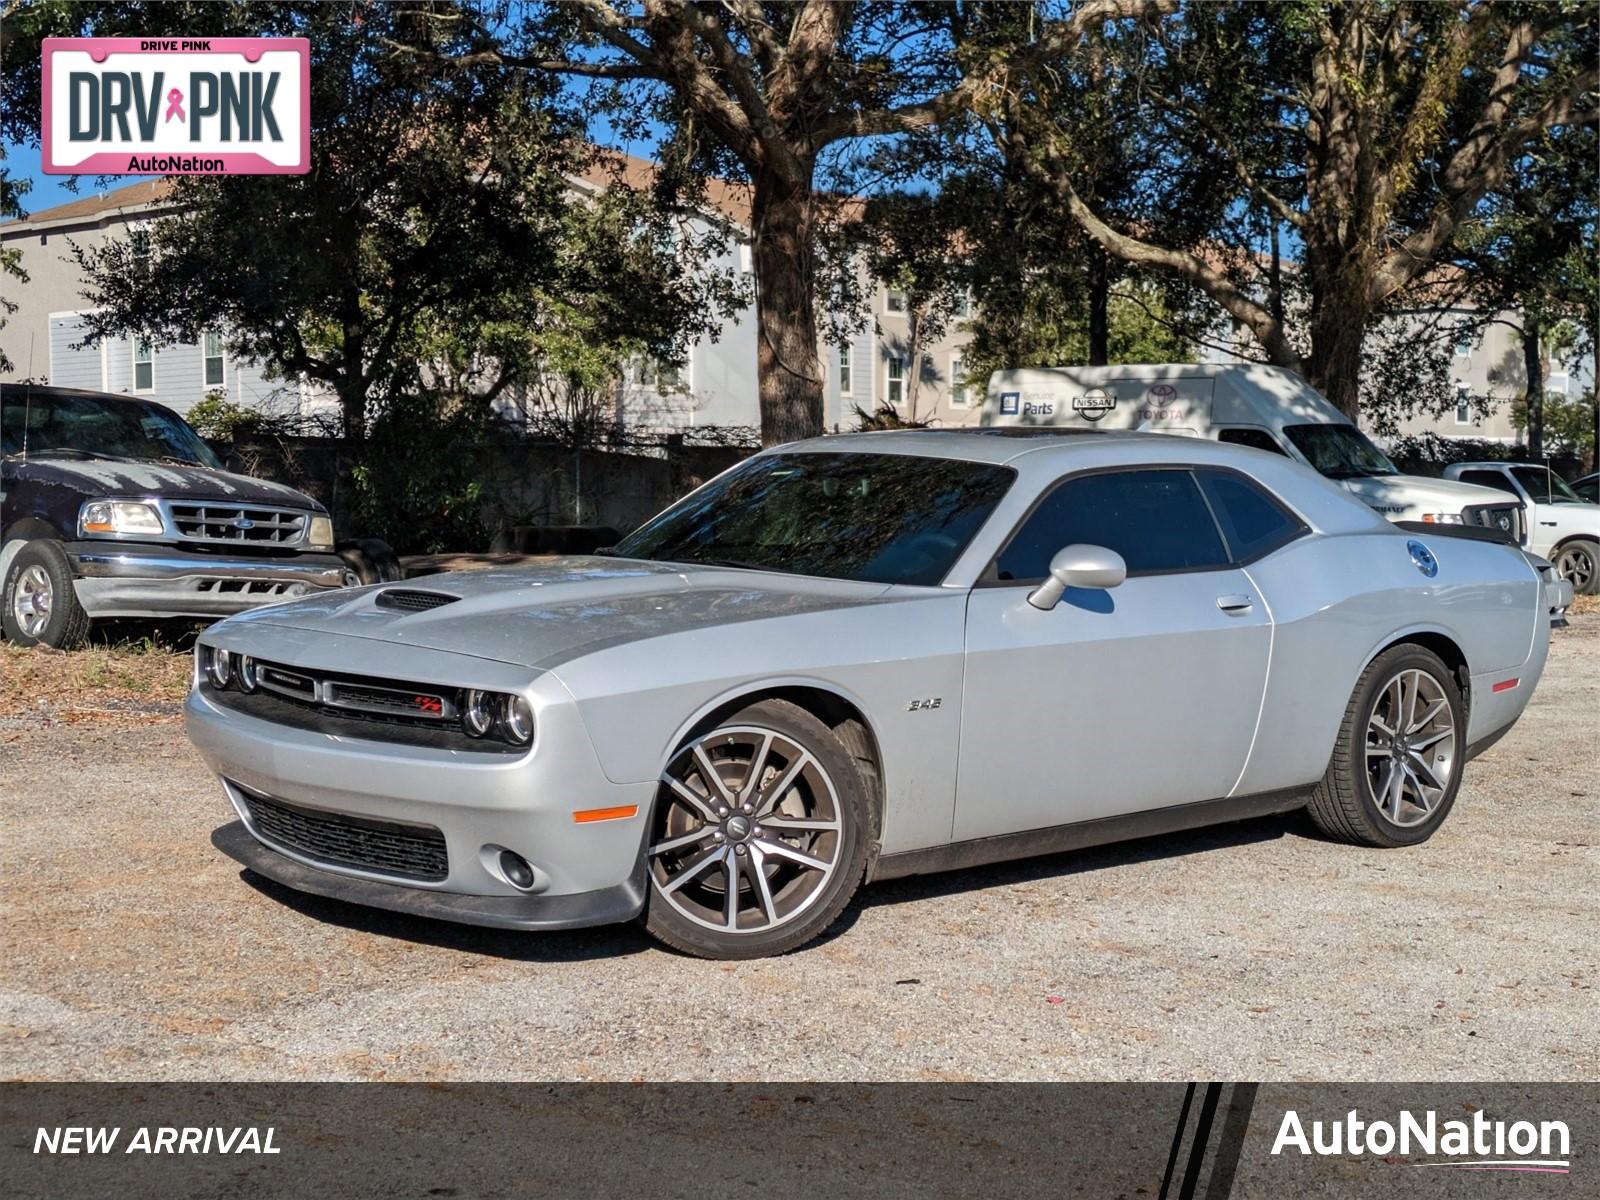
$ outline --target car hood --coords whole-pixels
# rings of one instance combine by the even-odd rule
[[[586,652],[712,626],[795,615],[883,601],[894,590],[884,585],[744,570],[597,557],[572,557],[516,568],[448,573],[390,584],[340,591],[252,610],[227,620],[228,630],[248,636],[250,627],[279,626],[463,654],[547,671]],[[379,600],[390,591],[445,595],[455,599],[421,611],[386,606]],[[351,651],[352,664],[365,660],[369,652]]]
[[[138,461],[33,457],[23,461],[14,459],[8,464],[34,482],[54,484],[108,497],[157,497],[168,499],[280,505],[323,511],[322,505],[297,490],[273,482],[204,467]]]
[[[1492,488],[1445,479],[1407,475],[1363,477],[1338,481],[1347,489],[1381,512],[1434,511],[1459,512],[1468,506],[1518,504],[1516,496]]]

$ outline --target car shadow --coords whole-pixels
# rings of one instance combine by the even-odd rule
[[[259,893],[308,918],[348,930],[480,956],[527,962],[574,962],[620,957],[650,950],[656,945],[634,923],[536,932],[493,929],[384,910],[301,892],[243,868],[238,877]]]
[[[795,952],[801,954],[820,948],[848,932],[866,909],[1029,883],[1053,877],[1084,875],[1105,869],[1210,852],[1276,840],[1288,836],[1320,838],[1303,809],[1179,833],[1154,836],[1020,860],[880,882],[861,888],[843,914],[827,931]],[[257,892],[308,918],[353,931],[482,956],[529,963],[579,962],[633,955],[652,950],[676,953],[654,942],[634,922],[580,929],[531,932],[491,929],[393,912],[300,892],[242,868],[238,877]]]
[[[1029,883],[1054,877],[1085,875],[1106,869],[1211,852],[1281,839],[1287,836],[1321,838],[1303,810],[1293,811],[1170,834],[1165,834],[951,871],[882,881],[862,888],[836,923],[810,946],[822,945],[848,931],[865,911],[871,908]]]

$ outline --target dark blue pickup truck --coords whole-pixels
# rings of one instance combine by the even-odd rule
[[[125,396],[20,384],[0,384],[0,578],[3,582],[2,630],[14,643],[69,647],[83,641],[93,621],[103,618],[219,617],[271,601],[399,575],[382,543],[337,543],[325,508],[311,497],[279,484],[228,472],[198,434],[173,411],[152,402]]]

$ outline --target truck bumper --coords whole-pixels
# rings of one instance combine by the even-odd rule
[[[349,585],[356,579],[345,561],[333,554],[298,554],[281,558],[254,558],[184,551],[175,547],[116,543],[74,542],[64,546],[74,568],[76,597],[91,617],[223,617],[271,602]]]

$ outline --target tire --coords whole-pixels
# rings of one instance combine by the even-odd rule
[[[1580,595],[1591,595],[1600,594],[1600,542],[1585,538],[1577,538],[1558,546],[1554,554],[1555,565],[1559,575],[1573,584],[1574,593]]]
[[[385,540],[374,538],[345,539],[337,543],[336,552],[357,575],[362,585],[399,581],[405,577],[397,556]]]
[[[863,880],[871,839],[872,817],[867,785],[851,752],[826,723],[787,701],[764,700],[737,712],[680,748],[663,774],[646,847],[650,892],[642,922],[655,939],[684,953],[711,959],[744,959],[784,954],[816,938],[838,918]]]
[[[1332,759],[1307,808],[1319,830],[1335,840],[1373,847],[1410,846],[1426,841],[1442,824],[1455,802],[1465,761],[1466,713],[1456,676],[1437,655],[1415,644],[1401,644],[1380,654],[1363,673],[1348,704]],[[1391,726],[1401,730],[1399,748],[1383,732]],[[1392,720],[1397,705],[1414,719],[1400,723]],[[1397,767],[1402,778],[1393,781]]]
[[[70,560],[58,542],[48,539],[35,539],[24,544],[13,557],[5,578],[0,623],[8,640],[23,646],[43,645],[64,650],[77,648],[87,641],[91,621],[76,596]]]

